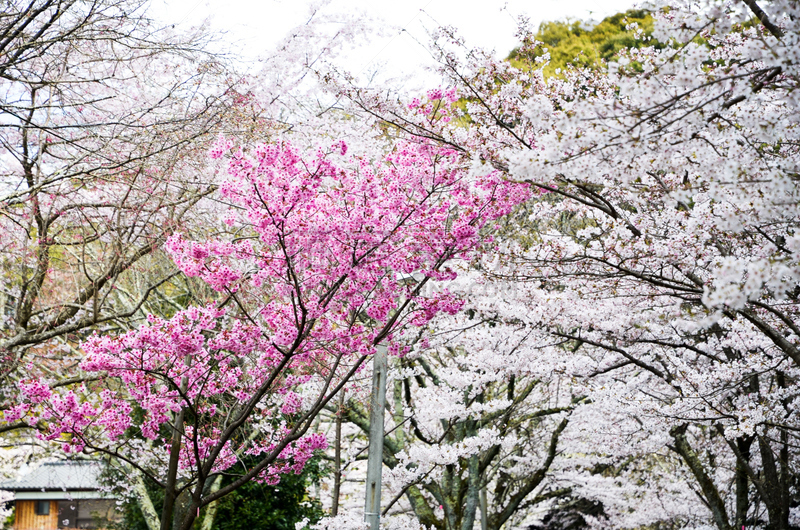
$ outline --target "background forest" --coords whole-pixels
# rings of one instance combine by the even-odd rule
[[[120,500],[120,528],[141,530],[362,529],[373,355],[388,350],[383,459],[382,527],[389,529],[800,529],[798,383],[800,357],[800,3],[794,0],[720,2],[663,0],[601,20],[545,22],[538,29],[519,19],[518,46],[507,57],[470,46],[453,27],[437,28],[425,45],[438,64],[439,85],[417,92],[389,82],[363,82],[336,62],[353,42],[369,42],[377,28],[358,14],[328,14],[317,7],[255,68],[216,50],[216,37],[202,27],[189,31],[157,23],[141,0],[5,0],[0,15],[0,306],[0,473],[8,477],[55,459],[102,461],[104,487]]]

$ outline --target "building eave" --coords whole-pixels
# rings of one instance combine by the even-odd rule
[[[88,490],[86,491],[20,491],[14,492],[14,500],[64,500],[87,499],[114,499],[113,496],[97,490]]]

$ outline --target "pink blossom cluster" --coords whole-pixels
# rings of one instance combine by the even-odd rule
[[[408,109],[414,113],[425,117],[431,120],[436,119],[442,123],[446,123],[450,122],[453,116],[456,116],[458,111],[455,105],[459,97],[456,88],[450,88],[445,90],[441,88],[430,89],[426,94],[427,101],[423,101],[418,98],[413,98],[408,105]]]
[[[219,188],[235,213],[227,218],[236,237],[199,242],[175,234],[165,246],[185,275],[198,277],[233,302],[224,310],[211,305],[184,309],[168,320],[150,316],[145,326],[119,336],[97,334],[83,344],[87,357],[80,367],[100,380],[73,390],[55,390],[40,381],[22,384],[23,403],[5,417],[43,423],[43,438],[64,441],[70,450],[90,449],[124,453],[130,436],[152,441],[166,453],[177,412],[186,413],[179,463],[184,472],[219,471],[235,465],[240,454],[270,459],[258,477],[274,484],[284,472],[299,473],[314,451],[326,447],[325,435],[299,431],[313,404],[331,397],[329,383],[347,377],[341,370],[355,370],[379,341],[389,341],[391,351],[400,356],[407,348],[391,341],[400,326],[424,324],[440,311],[454,314],[460,307],[459,299],[443,291],[431,294],[416,287],[429,280],[448,281],[457,275],[445,265],[452,259],[466,259],[487,240],[483,227],[529,197],[527,184],[509,183],[494,172],[475,176],[462,167],[457,152],[421,143],[402,143],[378,165],[353,157],[338,165],[331,160],[347,154],[347,143],[339,141],[309,159],[287,142],[231,151],[228,158],[229,180]],[[210,155],[221,159],[233,144],[221,138]],[[238,424],[256,434],[235,435]]]
[[[485,239],[479,230],[487,221],[508,213],[514,205],[528,198],[528,185],[508,183],[495,172],[475,179],[459,166],[456,151],[412,143],[402,144],[386,158],[386,165],[376,168],[362,160],[350,160],[355,170],[339,167],[321,150],[310,163],[302,161],[299,152],[288,143],[257,146],[251,158],[240,150],[231,154],[228,171],[233,178],[222,186],[222,193],[229,201],[245,209],[238,226],[252,230],[254,236],[233,241],[193,242],[174,235],[166,246],[181,269],[190,276],[198,276],[220,292],[270,293],[259,306],[260,321],[271,330],[273,343],[285,347],[294,343],[302,329],[297,322],[315,320],[315,331],[329,330],[323,339],[330,340],[339,335],[344,340],[363,326],[352,324],[344,325],[352,311],[363,312],[378,322],[386,322],[400,295],[408,296],[410,290],[398,283],[398,276],[419,272],[433,279],[452,278],[452,272],[442,267],[443,260],[465,256]],[[338,155],[346,152],[346,145],[339,141],[334,147]]]

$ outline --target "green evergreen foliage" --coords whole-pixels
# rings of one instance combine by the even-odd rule
[[[309,498],[307,489],[320,481],[326,471],[320,466],[320,457],[315,457],[308,461],[301,475],[282,475],[280,483],[275,486],[252,482],[245,485],[219,500],[219,505],[214,519],[213,530],[295,530],[295,524],[307,518],[311,524],[317,522],[324,514],[318,500]],[[122,521],[112,526],[112,530],[149,530],[138,504],[134,499],[121,504]],[[164,491],[150,480],[145,479],[149,495],[156,511],[160,513],[163,505]],[[127,480],[121,473],[107,470],[106,477],[109,482]],[[201,527],[205,513],[204,509],[194,526],[197,530]],[[233,481],[236,477],[232,475],[223,482],[223,487]],[[237,469],[231,469],[231,473],[236,473]]]
[[[584,21],[565,21],[543,22],[538,31],[533,37],[541,45],[534,47],[532,56],[528,51],[523,56],[518,48],[513,49],[506,59],[514,66],[525,70],[541,67],[537,59],[549,53],[550,61],[543,69],[545,77],[561,76],[568,67],[586,67],[594,69],[604,69],[609,61],[615,58],[621,50],[650,46],[660,49],[665,45],[652,38],[654,19],[647,10],[630,10],[607,17],[594,27]],[[455,120],[461,126],[469,126],[472,120],[467,111],[467,103],[473,100],[469,97],[463,97],[456,105],[464,113]],[[636,70],[639,64],[633,64],[629,67]]]
[[[282,475],[280,484],[273,486],[251,482],[221,499],[213,528],[217,530],[295,530],[295,524],[306,518],[312,523],[318,521],[324,514],[318,500],[309,498],[307,494],[308,488],[320,479],[322,472],[320,465],[320,459],[315,457],[308,462],[300,475]]]
[[[542,23],[534,38],[543,44],[537,48],[538,56],[550,53],[550,62],[544,69],[545,76],[552,76],[572,65],[593,68],[602,68],[623,49],[653,46],[659,48],[664,46],[651,38],[654,20],[646,10],[629,10],[606,18],[593,28],[583,21],[563,21]],[[516,66],[525,66],[535,64],[535,57],[521,57],[515,48],[507,58]]]

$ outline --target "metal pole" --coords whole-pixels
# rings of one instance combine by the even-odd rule
[[[380,522],[380,510],[382,461],[384,434],[384,420],[386,385],[386,377],[388,365],[387,347],[380,343],[376,348],[373,361],[373,375],[370,404],[370,422],[369,441],[365,504],[365,520],[370,526],[370,530],[378,530]]]
[[[341,458],[341,452],[342,416],[344,412],[344,401],[345,389],[343,388],[340,392],[338,407],[335,425],[334,481],[332,500],[331,516],[334,517],[338,515],[339,502],[341,482],[342,473]]]

